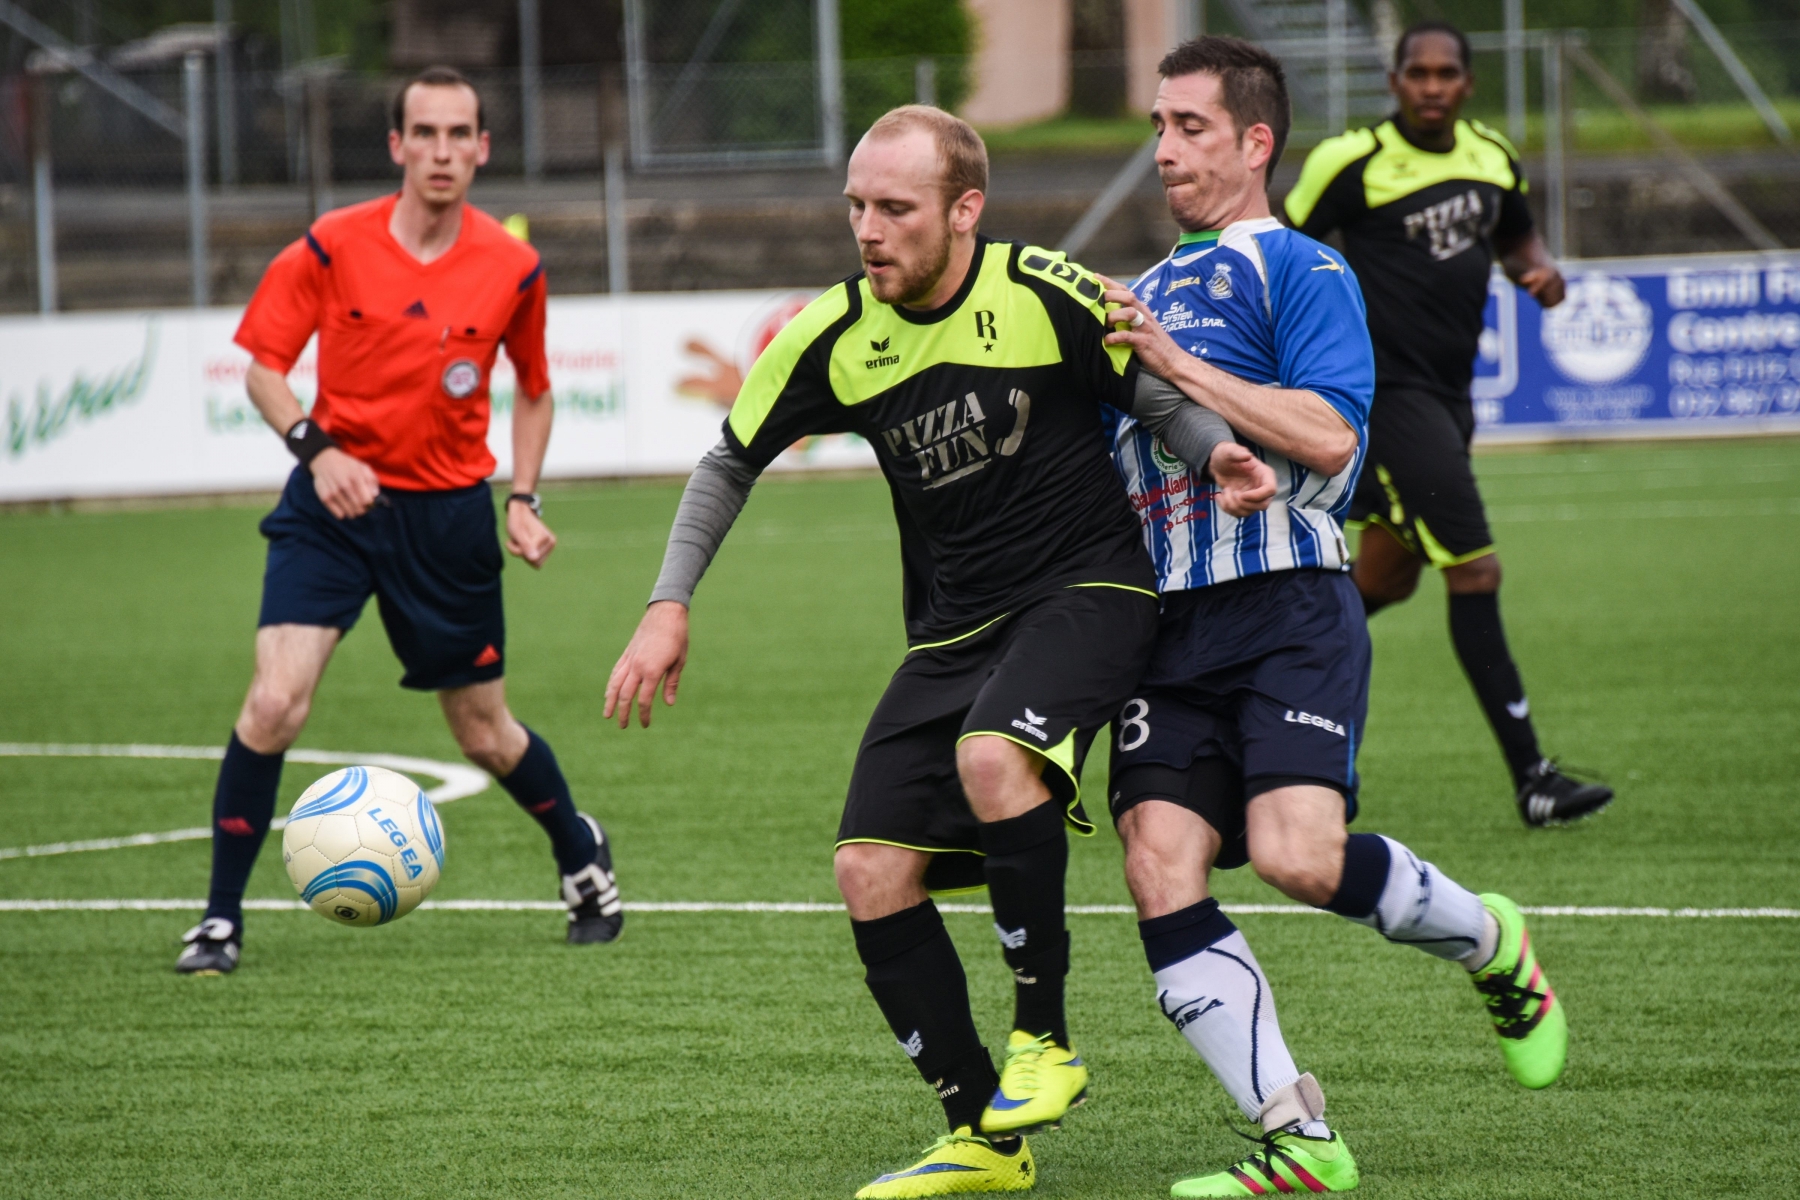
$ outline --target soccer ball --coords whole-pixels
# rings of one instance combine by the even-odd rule
[[[372,926],[387,923],[413,910],[437,884],[443,863],[444,835],[433,805],[416,784],[402,774],[378,767],[350,766],[322,777],[302,794],[291,809],[283,834],[283,861],[301,899],[322,916],[347,925]]]

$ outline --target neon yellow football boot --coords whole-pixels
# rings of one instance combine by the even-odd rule
[[[1084,1102],[1090,1074],[1076,1051],[1058,1045],[1046,1036],[1034,1036],[1018,1029],[1010,1034],[999,1084],[982,1117],[982,1131],[991,1134],[1025,1133],[1057,1127],[1068,1110]]]
[[[1329,1139],[1310,1138],[1293,1132],[1278,1131],[1259,1139],[1261,1148],[1221,1173],[1179,1181],[1171,1187],[1171,1197],[1184,1200],[1271,1195],[1277,1193],[1319,1193],[1352,1191],[1359,1185],[1359,1170],[1341,1136],[1334,1132]]]
[[[1541,1089],[1556,1081],[1565,1067],[1568,1038],[1566,1015],[1537,962],[1523,916],[1514,903],[1503,895],[1482,893],[1480,900],[1500,925],[1497,952],[1487,966],[1472,976],[1475,988],[1480,993],[1499,1036],[1506,1065],[1513,1077],[1526,1088]]]
[[[999,1153],[986,1138],[974,1134],[967,1125],[934,1141],[918,1162],[901,1171],[882,1175],[856,1193],[856,1200],[907,1200],[911,1198],[970,1193],[1024,1191],[1034,1186],[1036,1177],[1035,1164],[1024,1138],[1017,1139],[1017,1149],[1010,1155]]]

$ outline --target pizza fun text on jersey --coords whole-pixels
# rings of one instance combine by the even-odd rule
[[[1135,280],[1133,288],[1182,349],[1232,375],[1255,384],[1312,392],[1357,431],[1359,446],[1351,463],[1335,476],[1320,475],[1238,434],[1275,472],[1278,491],[1266,511],[1241,519],[1229,516],[1215,502],[1212,485],[1169,453],[1160,442],[1125,413],[1110,414],[1113,453],[1157,571],[1161,592],[1184,590],[1270,571],[1308,567],[1345,570],[1349,562],[1341,527],[1362,461],[1375,374],[1364,311],[1356,279],[1337,252],[1268,218],[1238,222],[1217,233],[1187,234],[1171,255]]]

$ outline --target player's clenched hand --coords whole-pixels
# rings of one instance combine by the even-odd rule
[[[309,466],[317,495],[329,512],[338,519],[353,519],[366,513],[374,504],[379,494],[379,481],[371,466],[334,447],[323,450],[313,458]]]
[[[1267,508],[1276,490],[1276,477],[1271,467],[1245,447],[1237,443],[1223,442],[1215,446],[1209,464],[1209,470],[1217,486],[1215,498],[1221,508],[1232,517],[1241,518]]]
[[[1544,265],[1527,270],[1519,276],[1517,283],[1544,307],[1549,308],[1560,304],[1565,297],[1565,281],[1559,269],[1553,265]]]
[[[532,509],[524,503],[507,503],[506,508],[506,550],[521,558],[534,568],[540,568],[557,543],[555,535]]]
[[[1162,327],[1154,314],[1131,290],[1104,276],[1100,276],[1107,287],[1102,299],[1109,308],[1108,323],[1112,330],[1103,337],[1107,345],[1129,345],[1137,356],[1143,368],[1164,379],[1172,379],[1179,368],[1190,360],[1190,356],[1178,346]]]
[[[675,601],[658,601],[648,607],[632,639],[612,671],[606,691],[604,717],[613,718],[616,709],[619,727],[628,728],[635,697],[641,726],[650,726],[652,699],[661,683],[664,703],[673,707],[681,674],[687,658],[689,622],[687,606]]]

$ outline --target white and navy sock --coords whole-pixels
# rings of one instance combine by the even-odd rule
[[[574,875],[595,860],[596,845],[592,830],[580,819],[571,797],[570,790],[553,751],[541,737],[524,726],[528,739],[527,749],[511,773],[499,780],[518,805],[532,816],[550,837],[560,874]]]
[[[1157,1000],[1162,1012],[1196,1050],[1247,1118],[1258,1121],[1267,1101],[1277,1091],[1300,1077],[1281,1034],[1269,983],[1242,935],[1211,897],[1178,912],[1139,922],[1140,935],[1158,989]],[[1310,1137],[1330,1137],[1324,1121],[1314,1120],[1301,1125],[1299,1132]]]
[[[1480,899],[1394,839],[1372,834],[1351,834],[1347,841],[1340,887],[1323,908],[1375,929],[1390,941],[1412,945],[1436,957],[1465,963],[1491,958],[1497,927]]]

